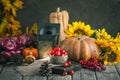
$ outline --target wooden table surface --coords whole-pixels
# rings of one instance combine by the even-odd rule
[[[101,72],[97,71],[93,72],[95,71],[91,71],[86,69],[82,69],[78,71],[77,70],[73,76],[68,75],[64,77],[64,76],[57,75],[53,74],[53,75],[47,77],[39,76],[40,75],[32,76],[24,76],[20,74],[16,71],[14,66],[6,66],[0,65],[0,80],[120,80],[120,63],[114,66],[106,66],[107,69],[106,70]]]

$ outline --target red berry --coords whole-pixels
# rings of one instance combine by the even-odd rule
[[[65,55],[61,53],[60,56],[65,56]]]
[[[54,55],[55,51],[54,50],[50,50],[50,54],[53,55]]]
[[[62,53],[65,55],[67,55],[67,52]]]
[[[54,55],[55,56],[60,56],[61,55],[60,51],[56,51]]]
[[[59,47],[55,47],[54,49],[55,53],[56,51],[60,51],[60,48]]]
[[[69,66],[68,62],[66,62],[62,65],[65,67],[69,67],[70,65]]]
[[[96,71],[100,70],[99,69],[96,65],[95,70]]]
[[[104,66],[100,68],[103,70],[106,70],[106,67]]]
[[[83,60],[80,60],[79,63],[82,64],[83,64]]]
[[[72,75],[75,73],[74,70],[70,70],[69,74]]]
[[[67,62],[70,67],[72,63],[70,62],[72,61],[67,61]]]
[[[65,55],[68,53],[64,50],[60,50],[61,53]]]
[[[66,51],[61,49],[60,52],[63,53]]]
[[[65,76],[69,74],[67,72],[63,72],[62,75]]]

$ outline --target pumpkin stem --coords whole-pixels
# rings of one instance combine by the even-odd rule
[[[79,37],[76,39],[80,40],[82,38]]]
[[[60,12],[60,7],[58,7],[57,10],[57,12]]]

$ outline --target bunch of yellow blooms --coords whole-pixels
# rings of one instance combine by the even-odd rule
[[[101,56],[100,54],[99,60],[103,62],[104,64],[109,65],[118,64],[116,63],[120,62],[120,34],[119,32],[115,38],[111,36],[111,35],[106,32],[105,28],[96,30],[90,28],[92,27],[89,25],[85,25],[85,23],[80,21],[78,22],[72,22],[72,24],[68,24],[68,27],[65,31],[66,35],[67,33],[67,38],[71,37],[80,36],[84,35],[92,37],[96,39],[96,42],[100,47],[102,51]]]
[[[0,0],[0,1],[3,6],[3,11],[0,12],[0,15],[3,15],[2,22],[0,24],[0,33],[1,35],[0,36],[4,37],[14,35],[20,34],[21,32],[21,30],[19,29],[21,26],[20,22],[16,20],[15,19],[17,10],[20,9],[22,9],[23,5],[22,7],[23,3],[21,0]]]
[[[113,65],[114,64],[118,64],[116,63],[120,62],[120,48],[119,50],[120,46],[120,36],[119,32],[115,38],[111,37],[111,35],[107,33],[105,29],[104,28],[102,29],[100,31],[100,29],[97,31],[98,35],[97,33],[98,36],[96,42],[100,47],[101,47],[102,51],[100,58],[101,62],[102,60],[104,64]]]

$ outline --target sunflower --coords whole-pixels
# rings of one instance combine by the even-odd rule
[[[97,39],[96,42],[102,49],[102,47],[109,48],[115,45],[112,41],[112,39],[110,40],[101,39]]]
[[[113,41],[117,49],[120,50],[120,32],[118,33],[117,34]]]
[[[114,39],[110,36],[112,35],[110,35],[106,32],[105,28],[101,29],[102,30],[98,29],[97,33],[97,37],[96,42],[101,48],[107,48],[105,49],[110,48],[115,45],[113,41]]]
[[[119,52],[120,54],[120,48],[119,50],[120,46],[119,44],[118,46],[118,42],[120,44],[119,40],[120,42],[119,38],[120,40],[120,36],[119,35],[115,37],[117,38],[110,37],[112,36],[106,32],[105,28],[101,29],[98,29],[97,33],[97,37],[96,42],[100,47],[102,51],[101,56],[99,58],[104,64],[109,65],[118,64],[116,63],[120,62],[120,56]]]
[[[111,35],[106,32],[105,28],[101,29],[98,29],[97,34],[97,39],[102,39],[107,40],[111,40],[112,36],[111,38]]]
[[[118,33],[117,33],[116,37],[114,39],[114,43],[118,44],[119,46],[120,44],[120,32]]]
[[[90,36],[94,33],[94,30],[92,30],[90,25],[85,25],[85,23],[80,21],[78,22],[72,22],[72,24],[68,24],[68,27],[65,31],[66,35],[67,33],[67,37],[81,36],[83,35]]]
[[[120,51],[120,50],[115,49],[117,48],[112,48],[112,50],[107,51],[104,56],[104,61],[103,61],[105,65],[114,65],[120,62],[120,53],[119,55]]]

